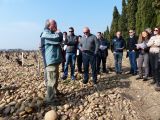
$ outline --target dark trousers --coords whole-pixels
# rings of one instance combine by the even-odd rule
[[[96,84],[97,83],[97,79],[96,64],[96,57],[93,53],[87,52],[82,52],[82,57],[84,69],[84,79],[83,83],[86,84],[88,82],[89,76],[89,63],[91,66],[92,71],[93,83]]]
[[[153,79],[159,87],[160,85],[160,79],[159,74],[160,68],[159,64],[160,65],[158,61],[159,59],[159,54],[157,53],[150,53],[149,56],[151,64],[151,68],[153,77]]]
[[[136,52],[131,51],[130,50],[128,54],[129,54],[130,67],[131,65],[130,72],[132,73],[136,73],[137,71],[137,65],[136,56]]]
[[[78,72],[82,72],[82,54],[81,52],[78,56],[77,54],[77,62]]]
[[[104,72],[106,72],[106,62],[107,56],[105,52],[99,52],[97,56],[97,73],[99,73],[101,68],[100,69],[101,63],[102,62],[103,73]]]
[[[62,72],[64,72],[64,68],[66,59],[65,60],[66,52],[65,50],[62,50],[63,59],[62,64]]]

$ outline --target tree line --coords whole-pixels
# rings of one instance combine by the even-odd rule
[[[134,29],[135,30],[137,35],[138,35],[147,28],[153,28],[157,26],[160,26],[160,1],[158,0],[122,0],[122,11],[120,14],[116,6],[114,8],[113,13],[113,17],[110,29],[108,25],[106,29],[104,32],[104,37],[109,40],[113,39],[117,31],[121,31],[122,33],[123,38],[126,39],[128,36],[128,32],[130,29]]]

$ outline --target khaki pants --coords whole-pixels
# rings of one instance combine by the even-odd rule
[[[46,100],[49,102],[53,102],[56,96],[57,91],[58,92],[57,88],[58,86],[59,72],[59,64],[53,64],[55,65],[50,65],[46,67],[47,77],[47,93]]]

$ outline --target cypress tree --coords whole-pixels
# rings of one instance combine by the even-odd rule
[[[143,31],[144,29],[148,27],[153,28],[156,24],[156,17],[157,19],[155,12],[155,10],[152,6],[152,4],[154,0],[138,0],[138,7],[136,15],[136,27],[137,33],[139,33]]]
[[[128,2],[126,3],[128,3],[127,7],[127,11],[128,25],[128,30],[131,29],[135,29],[136,27],[136,16],[137,8],[137,4],[138,0],[128,0]]]
[[[118,27],[119,29],[122,33],[123,38],[126,39],[128,35],[128,31],[127,28],[128,28],[127,25],[127,21],[128,23],[127,18],[127,13],[126,15],[127,11],[127,7],[126,2],[125,0],[122,0],[122,13],[119,19],[118,23]]]
[[[118,25],[119,17],[120,15],[116,6],[115,5],[113,13],[113,17],[111,26],[110,31],[110,38],[113,39],[115,35],[116,32],[120,30],[118,30]]]
[[[160,26],[160,1],[158,0],[154,0],[154,3],[153,1],[152,6],[155,10],[155,16],[156,22],[156,26]]]
[[[105,32],[104,33],[104,38],[108,40],[110,40],[110,33],[108,25],[107,28]]]

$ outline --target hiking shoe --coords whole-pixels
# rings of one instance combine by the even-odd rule
[[[72,75],[71,80],[75,81],[73,80],[76,80],[75,76],[73,76]]]
[[[147,81],[148,79],[148,77],[143,77],[143,81]]]
[[[141,76],[137,77],[136,80],[139,80],[144,78]]]
[[[65,80],[67,79],[67,76],[63,75],[62,79]]]
[[[157,82],[153,81],[149,84],[153,85]]]
[[[156,86],[155,89],[155,91],[160,91],[160,86]]]

